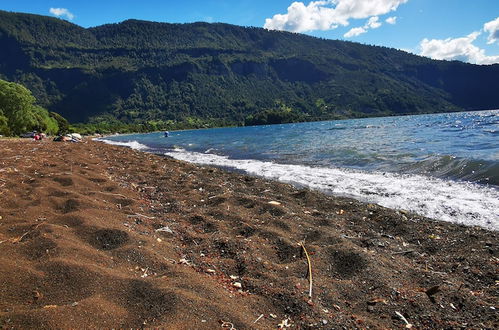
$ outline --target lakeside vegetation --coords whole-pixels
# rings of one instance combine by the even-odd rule
[[[0,79],[0,135],[7,136],[18,136],[31,131],[43,132],[49,135],[59,135],[67,133],[79,133],[85,135],[120,133],[143,133],[155,131],[168,130],[194,129],[220,127],[277,124],[301,122],[320,120],[355,118],[367,117],[365,114],[352,112],[325,118],[308,116],[288,106],[284,102],[277,101],[272,107],[248,116],[240,122],[216,119],[208,119],[197,117],[187,117],[180,121],[168,120],[151,120],[138,123],[129,123],[121,121],[109,115],[96,116],[86,123],[70,123],[58,113],[50,112],[37,104],[37,101],[30,90],[20,84],[6,81]],[[318,102],[317,107],[325,106],[323,102]]]
[[[68,121],[58,114],[47,110],[36,104],[36,100],[31,91],[19,84],[5,81],[0,79],[0,135],[11,136],[17,136],[30,131],[44,132],[51,135],[62,134],[68,131],[69,127]]]

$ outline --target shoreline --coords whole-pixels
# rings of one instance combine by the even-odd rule
[[[421,173],[404,173],[385,171],[368,171],[350,168],[332,167],[313,167],[303,164],[284,164],[255,159],[234,159],[224,156],[203,152],[186,151],[182,149],[162,152],[141,143],[134,139],[126,141],[117,141],[104,138],[101,142],[130,148],[144,152],[149,152],[202,166],[212,166],[240,174],[245,174],[265,179],[293,185],[298,188],[307,188],[331,196],[352,198],[365,203],[372,203],[396,210],[413,213],[436,220],[472,226],[477,225],[489,230],[499,230],[499,212],[499,186],[489,185],[432,176]]]
[[[397,312],[415,327],[499,327],[497,289],[498,237],[495,231],[437,221],[346,198],[335,197],[277,182],[204,166],[198,166],[156,155],[93,141],[72,144],[47,141],[28,143],[15,140],[0,140],[0,148],[5,156],[0,161],[0,246],[2,250],[0,280],[4,289],[0,294],[0,324],[4,327],[114,327],[221,328],[220,321],[232,323],[235,328],[274,328],[285,320],[296,327],[328,328],[338,326],[353,328],[398,328],[406,325]],[[314,280],[314,297],[308,298],[307,262],[298,242],[303,242],[309,252]]]

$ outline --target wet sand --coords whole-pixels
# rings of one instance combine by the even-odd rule
[[[202,167],[158,156],[87,140],[83,143],[21,140],[0,140],[0,325],[4,328],[126,328],[217,329],[272,329],[290,324],[292,328],[404,328],[408,322],[415,328],[498,328],[498,232],[429,220],[419,216],[345,198],[338,198],[284,184],[207,167]],[[302,243],[309,255],[313,278],[312,295],[310,299],[308,265],[304,249],[297,243]]]

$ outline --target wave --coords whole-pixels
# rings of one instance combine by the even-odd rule
[[[135,150],[144,150],[149,149],[149,147],[134,140],[125,142],[115,141],[110,140],[103,138],[97,138],[96,141],[100,141],[109,144],[113,145],[120,146],[128,147]]]
[[[447,156],[432,156],[418,162],[407,165],[400,169],[400,171],[405,173],[424,174],[448,179],[468,181],[484,184],[499,186],[499,162],[495,161],[469,159],[450,156],[446,155]]]
[[[249,159],[238,160],[218,155],[190,152],[181,149],[177,149],[164,154],[177,159],[194,163],[231,168],[251,174],[322,191],[329,194],[350,197],[363,201],[377,204],[394,209],[401,209],[434,219],[472,226],[476,225],[493,230],[499,230],[499,190],[467,182],[456,182],[414,174],[401,174],[376,172],[372,173],[355,170],[336,168],[323,168],[300,165],[288,165]]]

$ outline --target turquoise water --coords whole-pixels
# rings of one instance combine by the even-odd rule
[[[332,194],[353,197],[364,201],[373,202],[389,207],[409,210],[427,216],[442,220],[499,229],[499,110],[488,111],[364,119],[263,126],[180,131],[171,132],[169,137],[165,138],[163,133],[156,133],[106,137],[106,141],[166,155],[195,163],[220,166],[320,190]]]

